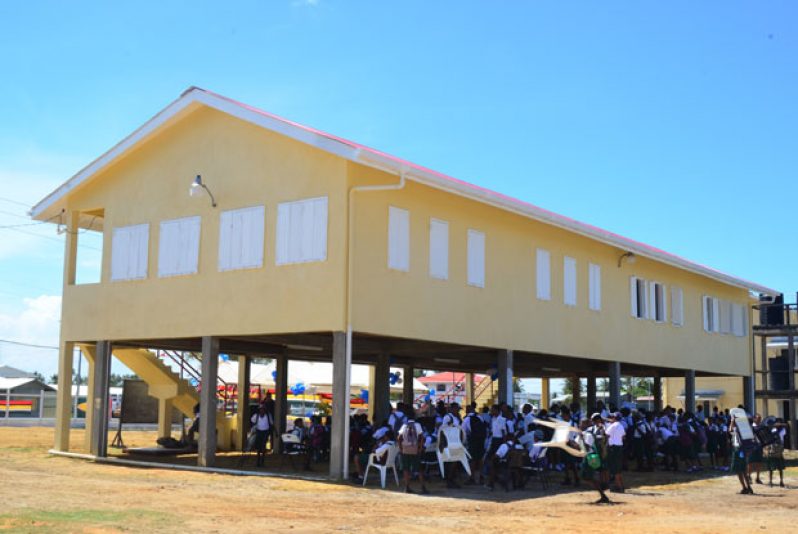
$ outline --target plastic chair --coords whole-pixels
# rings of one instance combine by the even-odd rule
[[[469,462],[470,457],[463,443],[463,435],[461,427],[451,426],[443,426],[439,429],[438,436],[438,446],[436,450],[437,457],[442,478],[445,478],[444,462],[460,462],[468,475],[471,476],[471,470]]]
[[[363,486],[365,486],[367,481],[369,470],[373,467],[380,472],[381,487],[385,490],[386,484],[386,474],[388,470],[392,468],[397,487],[399,487],[399,481],[396,466],[396,461],[399,450],[398,446],[394,445],[388,449],[386,462],[383,464],[378,463],[376,453],[370,453],[368,462],[363,479]]]
[[[288,432],[281,435],[281,440],[283,447],[283,460],[287,457],[289,458],[293,469],[296,469],[294,462],[294,457],[307,454],[306,448],[300,437],[293,433]]]

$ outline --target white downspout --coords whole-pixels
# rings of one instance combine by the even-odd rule
[[[349,189],[348,210],[347,276],[346,313],[346,369],[345,390],[348,396],[351,386],[352,342],[352,315],[353,275],[354,265],[353,261],[354,241],[354,201],[356,192],[400,190],[404,188],[406,183],[406,173],[402,168],[398,173],[401,180],[396,184],[354,186]],[[343,478],[348,480],[349,470],[349,446],[350,424],[349,411],[347,402],[347,413],[344,419],[344,445]],[[386,172],[394,173],[397,171],[391,171],[382,167],[377,167]],[[357,154],[356,160],[361,160],[361,154]],[[378,166],[368,162],[368,165],[372,167]]]

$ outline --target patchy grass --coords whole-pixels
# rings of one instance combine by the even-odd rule
[[[160,525],[168,524],[172,518],[167,514],[154,512],[147,510],[122,510],[118,511],[89,509],[83,510],[39,510],[23,509],[15,512],[0,514],[0,530],[9,530],[15,532],[34,532],[38,533],[45,532],[84,532],[97,530],[105,532],[119,532],[131,530],[139,531],[156,529]]]

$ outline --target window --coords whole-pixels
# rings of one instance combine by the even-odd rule
[[[732,303],[724,300],[719,300],[719,306],[718,304],[719,314],[718,320],[719,328],[719,332],[722,334],[732,334]]]
[[[658,282],[649,282],[648,286],[650,294],[649,296],[650,312],[648,316],[649,318],[658,322],[665,322],[667,317],[667,311],[665,295],[665,289],[664,285]]]
[[[536,294],[538,299],[547,301],[551,299],[551,285],[550,262],[550,255],[549,251],[542,249],[536,249]]]
[[[643,319],[647,317],[648,305],[646,287],[646,281],[642,279],[632,276],[630,279],[630,291],[631,305],[630,307],[631,315],[636,318]]]
[[[737,304],[732,304],[731,313],[732,311],[732,333],[738,337],[745,337],[747,334],[747,319],[745,306]]]
[[[577,306],[577,271],[576,260],[573,258],[565,256],[563,264],[563,273],[564,289],[563,296],[564,304],[571,306]]]
[[[589,284],[589,310],[600,311],[601,309],[601,267],[596,264],[590,263],[588,272],[589,278],[588,280]]]
[[[389,210],[388,237],[388,268],[403,271],[409,271],[409,211],[391,206]]]
[[[112,238],[111,281],[132,280],[143,279],[147,277],[149,223],[129,226],[114,228]]]
[[[719,324],[718,320],[719,314],[719,301],[715,298],[708,296],[703,296],[703,325],[706,332],[719,332]]]
[[[683,292],[681,288],[672,285],[671,290],[671,315],[673,326],[684,326],[684,321],[683,296]]]
[[[164,221],[160,222],[158,263],[158,277],[165,277],[192,274],[196,273],[198,269],[198,261],[201,221],[199,216]]]
[[[436,389],[437,392],[446,392],[446,384],[440,383],[442,384],[437,384],[435,389]]]
[[[319,261],[326,261],[327,251],[327,236],[328,202],[327,196],[278,204],[277,223],[276,254],[276,261],[278,265]]]
[[[469,229],[467,243],[467,280],[469,285],[484,288],[485,284],[485,233],[478,231]]]
[[[444,280],[448,279],[448,267],[449,253],[448,249],[449,233],[448,222],[436,219],[430,219],[429,238],[429,273],[432,278],[440,279]]]
[[[264,247],[265,206],[255,206],[221,212],[220,217],[218,263],[218,268],[220,272],[233,270],[262,267],[263,263]]]

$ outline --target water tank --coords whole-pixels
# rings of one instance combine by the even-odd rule
[[[787,390],[789,386],[788,373],[788,362],[787,355],[783,352],[781,356],[769,358],[769,390]]]

